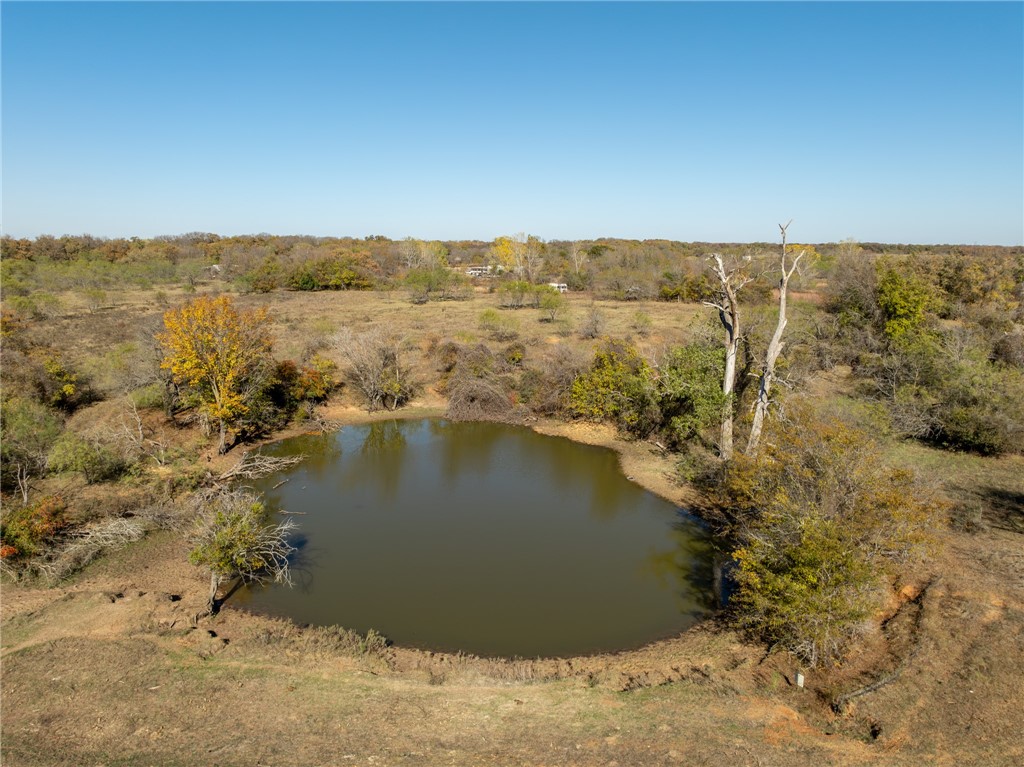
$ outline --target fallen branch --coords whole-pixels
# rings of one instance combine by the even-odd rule
[[[216,482],[224,482],[240,478],[255,479],[278,472],[295,465],[305,459],[304,455],[284,457],[267,456],[260,453],[245,452],[239,462],[216,478]]]
[[[35,570],[49,582],[55,584],[92,561],[105,550],[119,548],[142,538],[146,531],[146,526],[141,520],[117,518],[97,523],[80,529],[71,534],[64,545],[56,549],[44,559],[34,563]]]

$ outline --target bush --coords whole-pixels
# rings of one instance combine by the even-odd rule
[[[489,333],[494,340],[503,341],[511,341],[519,336],[519,321],[513,316],[503,314],[493,308],[489,308],[481,312],[478,321],[479,326],[482,331]]]
[[[405,344],[403,340],[391,335],[381,328],[375,328],[362,333],[356,333],[344,328],[338,335],[338,348],[348,364],[346,374],[353,385],[363,393],[370,411],[381,409],[396,410],[411,399],[418,386],[410,367],[405,361]]]
[[[110,448],[101,444],[89,442],[74,434],[65,433],[54,445],[49,454],[48,461],[49,468],[58,472],[76,471],[82,473],[86,481],[90,484],[114,478],[121,474],[126,468],[122,459]]]
[[[466,276],[441,265],[429,267],[414,269],[409,272],[404,281],[405,286],[410,290],[410,297],[413,303],[423,304],[432,299],[443,300],[453,300],[465,297],[468,284]]]
[[[721,384],[724,374],[725,352],[721,345],[692,344],[672,350],[659,368],[656,389],[657,404],[662,415],[662,427],[671,446],[678,447],[695,438],[700,438],[705,431],[720,423],[726,401]]]
[[[733,602],[740,624],[771,641],[779,642],[813,666],[837,659],[844,645],[878,605],[879,584],[868,561],[853,547],[839,520],[811,516],[789,530],[783,528],[789,518],[773,515],[765,518],[758,529],[768,528],[774,536],[755,537],[736,553],[738,590]],[[783,546],[774,538],[784,538]]]
[[[1024,373],[1015,369],[1001,369],[986,361],[969,361],[953,366],[934,395],[935,405],[933,412],[936,439],[951,447],[975,451],[985,455],[1024,452]]]
[[[11,510],[8,505],[0,519],[0,559],[11,560],[33,555],[39,552],[42,546],[67,524],[65,501],[59,496],[46,496],[34,504]]]
[[[325,401],[337,385],[335,374],[338,366],[332,361],[317,354],[311,357],[309,361],[300,368],[295,387],[294,396],[300,401],[306,401],[318,403]]]
[[[578,332],[582,339],[592,339],[600,337],[604,332],[607,322],[605,314],[598,308],[592,307],[588,313]]]
[[[653,324],[650,316],[643,311],[636,311],[633,316],[630,323],[630,329],[640,337],[646,337],[650,334]]]
[[[500,303],[502,307],[509,308],[521,308],[526,306],[528,299],[537,295],[535,286],[524,280],[512,280],[501,283],[499,289]]]
[[[928,289],[921,281],[890,268],[883,273],[878,282],[877,293],[877,301],[884,317],[884,333],[891,339],[895,340],[918,328],[924,320],[926,311],[932,303],[932,297]]]
[[[72,412],[81,406],[94,400],[95,394],[89,381],[79,372],[68,367],[58,353],[41,349],[30,362],[25,372],[33,377],[33,383],[39,400],[43,403],[66,412]]]
[[[2,436],[0,443],[0,482],[5,489],[17,486],[26,495],[28,491],[27,483],[30,477],[40,475],[46,470],[47,456],[53,444],[61,434],[62,426],[59,420],[50,409],[35,401],[19,397],[6,397],[0,404],[0,432]]]
[[[603,348],[596,352],[589,371],[577,377],[572,386],[569,401],[571,411],[575,416],[592,420],[612,420],[623,430],[638,436],[645,436],[660,423],[660,415],[655,404],[651,370],[633,346],[620,341],[606,340]]]
[[[918,484],[911,473],[886,467],[878,447],[863,432],[837,421],[821,422],[807,404],[794,402],[787,409],[789,420],[773,422],[757,457],[738,455],[729,464],[720,490],[726,525],[740,544],[735,552],[737,592],[731,603],[738,624],[767,641],[780,643],[813,665],[836,660],[866,619],[880,607],[886,581],[901,565],[921,558],[928,549],[934,528],[945,518],[946,502],[934,493]]]
[[[209,606],[213,611],[218,587],[224,579],[238,576],[251,581],[273,580],[290,584],[289,556],[295,549],[287,540],[294,526],[291,520],[274,525],[270,518],[270,513],[258,495],[249,491],[242,490],[217,495],[204,504],[204,511],[197,519],[192,538],[193,548],[188,558],[192,564],[207,568],[211,575]]]
[[[553,323],[568,309],[568,302],[564,295],[552,288],[545,286],[535,293],[539,298],[539,307],[543,313],[545,321]]]
[[[150,410],[163,409],[165,406],[166,388],[164,384],[155,382],[139,388],[131,392],[129,396],[133,404],[140,409],[152,409]]]
[[[288,286],[295,290],[365,290],[372,289],[373,283],[363,275],[352,260],[338,257],[328,257],[303,263],[294,268],[288,279]]]
[[[517,342],[508,345],[502,352],[502,360],[510,367],[517,367],[521,366],[526,354],[526,348],[524,344]]]
[[[706,300],[714,300],[717,294],[717,289],[712,285],[706,273],[682,273],[666,272],[659,283],[658,292],[658,298],[663,301],[673,301],[691,303],[699,303]]]

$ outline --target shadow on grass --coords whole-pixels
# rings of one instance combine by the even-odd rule
[[[989,486],[980,488],[975,495],[985,504],[985,522],[994,527],[1024,534],[1024,492]]]

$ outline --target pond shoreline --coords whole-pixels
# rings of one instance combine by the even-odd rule
[[[700,492],[691,485],[679,483],[675,477],[675,466],[670,454],[656,445],[647,441],[623,439],[612,425],[585,421],[568,421],[556,418],[531,417],[523,421],[508,421],[509,425],[519,425],[544,435],[564,438],[577,443],[608,448],[617,454],[623,474],[641,487],[699,517],[695,510],[706,504],[706,500]],[[395,411],[382,410],[369,411],[355,406],[329,403],[320,409],[326,421],[339,427],[360,425],[389,420],[412,420],[434,418],[446,418],[446,402],[440,397],[434,394]],[[292,425],[262,439],[247,443],[248,450],[294,437],[315,432],[300,425]],[[237,460],[237,448],[218,458],[225,467]]]
[[[243,588],[230,601],[240,606],[318,626],[341,625],[363,631],[374,628],[400,643],[435,651],[470,653],[484,657],[570,657],[640,647],[655,639],[675,636],[713,611],[712,542],[705,524],[623,473],[618,452],[508,423],[416,418],[347,426],[332,433],[292,437],[266,448],[273,456],[305,457],[303,464],[285,473],[253,481],[253,490],[264,493],[268,507],[302,515],[297,536],[302,553],[293,562],[297,588]]]
[[[525,658],[505,656],[488,657],[394,645],[386,649],[387,667],[396,672],[466,672],[501,679],[535,679],[600,678],[603,684],[626,687],[647,686],[639,678],[658,684],[676,677],[680,660],[692,661],[699,657],[717,656],[725,647],[730,655],[745,655],[749,649],[730,631],[724,629],[713,613],[674,636],[663,636],[642,644],[616,650],[560,657]],[[164,592],[180,594],[185,600],[174,603],[183,610],[197,610],[205,596],[207,578],[187,561],[187,546],[179,535],[158,531],[132,546],[111,552],[70,581],[56,588],[13,584],[5,588],[4,620],[52,601],[92,593]],[[651,443],[622,440],[611,426],[586,422],[568,422],[547,418],[517,424],[543,435],[561,437],[578,443],[608,448],[615,452],[622,472],[633,482],[691,514],[690,500],[700,498],[695,489],[677,485],[672,478],[673,462]],[[200,621],[199,628],[207,626],[224,637],[258,635],[269,630],[313,639],[319,630],[287,618],[275,617],[234,607],[229,599],[218,615]],[[412,420],[445,417],[445,400],[431,392],[398,411],[370,411],[340,402],[330,403],[320,411],[331,424],[341,427],[393,420]],[[240,444],[220,456],[212,446],[199,459],[214,476],[236,464],[243,453],[290,438],[317,432],[302,424],[293,424],[261,439]]]

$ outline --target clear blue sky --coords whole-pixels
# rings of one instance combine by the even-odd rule
[[[479,239],[525,230],[547,239],[615,237],[721,241],[775,240],[778,223],[793,218],[792,240],[1007,244],[1024,243],[1024,7],[1023,3],[375,3],[2,3],[3,230],[14,236],[73,233],[150,236],[194,231]]]

